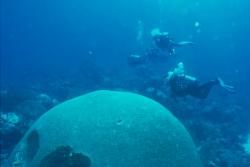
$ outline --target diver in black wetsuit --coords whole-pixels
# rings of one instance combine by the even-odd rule
[[[154,42],[157,47],[163,51],[167,51],[169,53],[170,57],[171,55],[175,55],[175,48],[178,47],[192,45],[194,45],[194,43],[189,41],[185,41],[177,42],[170,38],[168,32],[160,32],[160,30],[159,29],[155,29],[153,30],[152,30],[151,34],[153,38]]]
[[[167,57],[165,53],[168,52],[170,56],[173,55],[175,55],[175,48],[178,47],[190,45],[194,45],[194,43],[189,41],[185,41],[177,42],[170,38],[167,32],[160,32],[160,30],[158,29],[153,29],[151,32],[155,46],[149,49],[143,54],[142,55],[138,54],[132,54],[129,56],[128,57],[128,63],[130,66],[134,66],[143,65],[148,62],[160,62],[164,60],[166,60]]]
[[[168,72],[167,82],[168,81],[169,82],[172,93],[177,96],[183,96],[190,95],[196,98],[205,99],[208,95],[210,91],[213,86],[218,85],[220,86],[229,92],[234,93],[234,87],[224,84],[224,82],[219,78],[207,82],[203,84],[200,83],[195,77],[189,76],[185,74],[184,67],[183,63],[179,63],[177,67],[177,68],[174,69],[174,71]]]

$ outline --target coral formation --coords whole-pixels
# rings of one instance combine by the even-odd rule
[[[90,157],[92,166],[100,167],[102,166],[139,167],[137,166],[150,167],[154,166],[163,167],[167,165],[173,167],[184,167],[188,166],[197,167],[202,167],[201,163],[195,147],[189,134],[181,123],[166,109],[158,103],[148,98],[135,94],[123,92],[109,91],[97,91],[73,99],[65,102],[53,108],[47,112],[34,124],[21,141],[13,152],[9,160],[10,164],[15,162],[15,156],[17,152],[24,152],[24,156],[20,158],[27,167],[49,167],[58,161],[66,163],[76,163],[76,159],[82,159],[77,162],[76,166],[83,163],[87,163],[86,157]],[[36,151],[31,150],[31,158],[27,158],[27,148],[28,143],[32,143],[39,149]],[[39,144],[33,141],[39,139]],[[74,149],[78,153],[72,153]],[[64,166],[63,164],[58,166]]]

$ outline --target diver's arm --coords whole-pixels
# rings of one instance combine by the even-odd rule
[[[163,79],[163,83],[166,85],[168,85],[170,80],[171,80],[172,76],[173,78],[174,72],[172,71],[170,71],[166,74],[168,75],[164,75],[162,81]]]
[[[171,43],[174,44],[172,45],[176,47],[185,46],[191,46],[195,44],[194,42],[188,41],[182,41],[180,42],[175,42]]]

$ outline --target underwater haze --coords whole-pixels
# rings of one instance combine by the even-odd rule
[[[1,116],[0,122],[1,134],[1,162],[6,160],[15,146],[21,139],[30,126],[45,112],[61,102],[94,90],[105,89],[134,92],[151,98],[160,103],[171,111],[185,126],[192,136],[205,167],[250,167],[250,161],[250,63],[250,17],[250,0],[124,0],[49,0],[1,0],[1,104],[0,108]],[[172,97],[169,86],[164,81],[168,71],[172,71],[180,61],[184,63],[187,74],[197,77],[202,83],[221,77],[226,83],[235,87],[235,93],[231,94],[217,86],[213,88],[206,99],[198,99],[191,96],[179,97]],[[177,41],[185,40],[194,42],[194,46],[176,48],[176,55],[168,55],[158,60],[151,60],[144,64],[132,65],[127,61],[130,55],[143,55],[149,48],[156,47],[151,34],[155,28],[167,33]]]

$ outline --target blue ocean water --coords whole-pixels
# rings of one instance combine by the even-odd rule
[[[203,148],[201,154],[209,158],[203,158],[204,163],[208,166],[214,164],[218,166],[248,166],[250,162],[250,155],[245,152],[243,147],[250,129],[249,84],[250,68],[249,64],[250,58],[250,21],[250,1],[246,0],[211,0],[207,1],[197,0],[186,1],[182,0],[136,0],[132,1],[116,0],[105,1],[97,0],[45,1],[31,0],[3,0],[1,8],[1,113],[16,113],[21,119],[31,122],[24,125],[17,127],[13,133],[3,128],[0,134],[4,136],[0,146],[5,150],[3,158],[8,155],[30,124],[48,109],[65,100],[90,91],[98,89],[124,90],[139,93],[151,97],[168,108],[188,127],[197,145]],[[175,67],[178,62],[183,62],[188,73],[198,78],[203,82],[213,79],[219,76],[229,84],[235,86],[237,92],[232,95],[217,87],[213,88],[207,99],[199,100],[189,97],[175,101],[169,97],[159,81],[171,70]],[[143,54],[146,50],[154,45],[150,33],[153,28],[158,28],[169,33],[176,40],[189,40],[196,43],[193,47],[177,48],[175,56],[170,56],[163,61],[151,62],[139,68],[130,66],[127,61],[128,56],[132,54]],[[42,95],[48,100],[54,99],[54,103],[45,102],[41,104],[37,97]],[[28,112],[34,112],[34,108],[40,112],[30,114],[19,112],[24,109]],[[212,128],[217,128],[219,132],[211,132]],[[235,162],[231,162],[231,156],[235,157]],[[179,110],[184,106],[190,106],[186,109]],[[215,149],[218,144],[222,148]],[[16,140],[10,141],[16,135]],[[219,157],[218,163],[214,157]],[[231,149],[228,145],[233,145]]]

